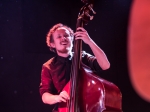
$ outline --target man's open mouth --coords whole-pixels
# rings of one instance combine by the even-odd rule
[[[67,45],[69,43],[67,42],[61,42],[61,45]]]

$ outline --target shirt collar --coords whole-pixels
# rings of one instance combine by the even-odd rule
[[[65,61],[66,63],[69,59],[71,62],[73,55],[73,53],[71,54],[67,57],[63,57],[58,55],[56,56],[56,60],[64,63]]]

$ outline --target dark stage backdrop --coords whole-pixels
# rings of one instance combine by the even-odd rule
[[[56,54],[51,53],[45,43],[45,37],[50,28],[55,24],[60,22],[72,27],[75,31],[76,21],[79,10],[83,4],[80,0],[0,0],[0,91],[0,112],[51,112],[52,106],[46,105],[42,103],[39,91],[40,76],[42,64],[50,58]],[[108,70],[100,73],[101,77],[106,79],[112,82],[117,85],[120,89],[122,93],[123,97],[122,102],[123,112],[149,112],[150,108],[149,103],[140,98],[133,89],[130,81],[127,63],[127,29],[130,9],[132,2],[131,0],[98,0],[96,3],[94,8],[97,13],[95,16],[94,20],[89,22],[88,26],[85,27],[91,37],[105,52],[111,64],[111,68]],[[83,49],[92,54],[91,50],[88,46],[84,44]]]

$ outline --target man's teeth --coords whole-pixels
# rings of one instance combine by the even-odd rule
[[[60,44],[65,45],[67,44],[67,42],[63,42]]]

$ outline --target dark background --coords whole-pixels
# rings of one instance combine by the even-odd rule
[[[60,22],[65,24],[69,26],[75,30],[77,16],[80,9],[83,5],[80,0],[0,0],[0,91],[0,112],[51,112],[51,106],[43,104],[40,97],[39,92],[40,75],[41,71],[42,64],[50,58],[56,54],[51,53],[45,43],[45,37],[50,28],[55,24]],[[132,4],[132,0],[98,0],[95,5],[94,9],[97,13],[92,21],[89,22],[88,26],[85,27],[91,37],[105,52],[111,64],[111,68],[107,71],[103,71],[100,75],[107,80],[112,82],[117,85],[120,89],[122,93],[122,107],[124,112],[150,112],[150,107],[149,103],[140,98],[134,90],[131,84],[129,74],[127,59],[127,36],[128,24],[129,16]],[[92,54],[91,50],[88,46],[84,44],[83,49]]]

